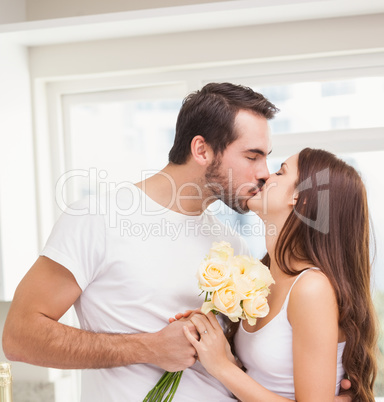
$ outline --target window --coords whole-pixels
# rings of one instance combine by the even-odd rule
[[[272,132],[276,134],[288,133],[312,132],[341,129],[351,129],[377,127],[384,127],[384,114],[381,109],[384,102],[384,77],[363,77],[345,81],[334,81],[324,82],[318,81],[294,83],[282,86],[283,92],[278,90],[279,86],[258,86],[253,88],[266,95],[268,99],[277,105],[280,111],[276,117],[271,123]]]
[[[350,117],[348,116],[331,116],[330,119],[330,128],[333,129],[347,129],[350,125]]]
[[[321,87],[321,93],[323,97],[334,96],[349,95],[354,94],[356,90],[355,87],[355,82],[353,81],[340,81],[338,82],[327,82],[322,84]]]
[[[145,172],[159,170],[167,164],[169,151],[173,142],[175,121],[181,105],[181,97],[164,89],[157,97],[155,92],[152,96],[136,94],[137,99],[132,99],[132,92],[112,91],[107,96],[98,94],[84,96],[73,96],[65,100],[65,120],[67,124],[67,129],[64,136],[67,150],[66,164],[71,173],[70,178],[65,185],[65,201],[66,205],[88,194],[94,194],[99,191],[101,182],[118,184],[126,181],[137,182],[143,180]]]

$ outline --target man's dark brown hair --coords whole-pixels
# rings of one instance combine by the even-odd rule
[[[245,86],[230,84],[232,83],[209,83],[200,90],[192,93],[185,98],[177,119],[175,140],[172,148],[169,153],[169,162],[177,164],[182,164],[186,163],[190,155],[190,146],[193,138],[197,135],[201,135],[211,147],[216,155],[223,152],[227,146],[237,139],[237,134],[234,128],[235,118],[239,110],[249,110],[262,117],[269,119],[273,118],[278,109],[262,95]]]

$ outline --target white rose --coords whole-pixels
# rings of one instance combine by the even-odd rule
[[[223,241],[219,242],[214,242],[210,250],[208,258],[215,258],[227,261],[234,256],[234,249],[232,248],[230,243]]]
[[[239,256],[244,259],[248,262],[244,264],[244,274],[248,275],[252,279],[256,279],[256,280],[264,283],[266,287],[268,287],[275,282],[272,276],[268,267],[263,264],[260,260],[251,257],[245,256]]]
[[[243,308],[245,317],[248,321],[250,325],[256,325],[256,319],[260,317],[265,317],[269,312],[269,306],[266,297],[268,291],[258,291],[251,294],[247,299],[243,300]]]
[[[237,286],[239,292],[243,294],[243,298],[247,298],[248,294],[257,290],[268,288],[274,281],[270,273],[269,269],[258,260],[256,260],[251,257],[241,255],[233,258],[232,262],[234,267],[233,272],[233,279]]]
[[[199,269],[197,273],[197,277],[199,282],[199,287],[205,291],[212,292],[220,288],[225,285],[230,276],[230,268],[228,264],[224,261],[219,260],[215,259],[209,259],[203,261],[200,265]]]
[[[231,321],[237,322],[242,315],[243,314],[241,305],[240,304],[241,299],[239,294],[234,283],[230,281],[226,286],[221,288],[213,293],[212,300],[209,302],[204,303],[201,310],[205,314],[212,310],[220,312],[229,317]]]

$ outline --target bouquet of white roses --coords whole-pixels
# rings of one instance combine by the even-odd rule
[[[266,297],[269,293],[269,286],[274,283],[273,279],[268,268],[259,261],[245,255],[233,256],[234,251],[229,243],[222,241],[223,242],[213,244],[209,254],[200,265],[197,276],[198,276],[199,286],[206,294],[206,300],[201,309],[202,313],[206,314],[210,311],[219,312],[227,316],[232,321],[236,322],[240,319],[247,319],[250,325],[255,325],[257,317],[264,317],[269,313],[269,308]]]
[[[269,312],[269,308],[266,297],[269,293],[269,287],[274,281],[268,268],[259,261],[247,256],[242,255],[234,256],[234,251],[229,242],[214,242],[209,253],[200,265],[197,274],[199,288],[205,293],[205,301],[202,306],[201,310],[205,315],[210,311],[224,314],[232,321],[236,322],[240,319],[247,319],[250,325],[255,325],[257,318],[266,316]],[[151,402],[172,401],[180,381],[183,371],[173,373],[165,372],[154,388],[146,396],[143,402]]]

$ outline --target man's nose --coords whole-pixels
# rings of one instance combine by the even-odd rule
[[[265,183],[270,177],[270,175],[267,164],[265,162],[262,167],[258,169],[255,173],[255,179],[258,180],[264,180]]]

